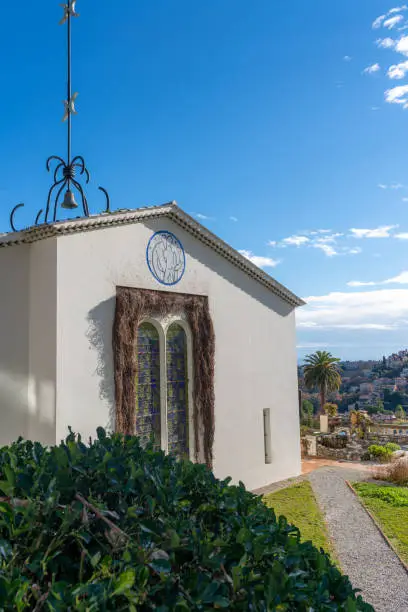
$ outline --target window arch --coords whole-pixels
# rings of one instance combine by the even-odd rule
[[[161,378],[160,365],[160,342],[158,330],[152,323],[144,322],[138,326],[137,343],[137,362],[136,399],[136,434],[139,438],[142,445],[145,445],[152,440],[155,448],[159,449],[161,446],[161,403],[160,382]]]
[[[191,458],[194,445],[193,428],[190,411],[192,393],[190,388],[191,368],[191,344],[189,329],[184,320],[168,318],[163,320],[148,319],[139,324],[137,336],[137,364],[136,397],[136,434],[144,447],[152,439],[155,448],[164,450],[179,457]]]
[[[167,406],[167,417],[168,451],[174,455],[188,457],[190,453],[189,442],[188,383],[188,362],[187,339],[184,328],[178,323],[172,323],[167,330],[166,339],[166,384]]]

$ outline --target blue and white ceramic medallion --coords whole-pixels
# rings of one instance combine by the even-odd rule
[[[176,236],[170,232],[166,231],[159,231],[152,236],[148,244],[146,254],[149,270],[158,282],[168,286],[177,284],[184,275],[186,265],[184,248]]]

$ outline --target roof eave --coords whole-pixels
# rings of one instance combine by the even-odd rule
[[[292,306],[297,307],[304,306],[305,302],[261,269],[247,259],[225,242],[177,206],[174,201],[161,206],[122,210],[89,217],[34,226],[20,232],[12,233],[0,236],[0,248],[22,244],[30,244],[47,238],[75,233],[82,231],[92,231],[96,228],[130,224],[148,218],[167,217],[245,272]]]

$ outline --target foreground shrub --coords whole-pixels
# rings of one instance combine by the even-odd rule
[[[387,462],[391,460],[392,455],[392,451],[388,449],[384,446],[378,445],[372,445],[368,447],[367,452],[370,457],[383,462]]]
[[[301,543],[298,530],[265,506],[260,498],[246,491],[244,486],[230,486],[229,481],[218,481],[206,467],[175,459],[150,449],[142,450],[136,437],[107,436],[101,428],[96,440],[87,445],[72,434],[60,446],[47,449],[39,444],[21,441],[0,450],[0,490],[5,496],[0,503],[0,610],[50,610],[168,612],[204,611],[218,609],[259,612],[276,611],[373,611],[353,590],[348,578],[342,575],[323,551],[319,551],[309,542]]]

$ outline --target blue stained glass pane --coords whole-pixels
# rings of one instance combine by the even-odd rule
[[[181,457],[189,457],[188,403],[187,380],[187,345],[185,332],[180,325],[175,324],[169,327],[166,340],[167,358],[167,410],[168,432],[168,446],[169,452]]]
[[[160,403],[160,350],[158,333],[154,326],[148,323],[144,323],[138,327],[137,349],[138,369],[137,377],[136,404],[136,434],[139,438],[142,445],[146,445],[148,442],[153,441],[154,447],[159,449],[161,445],[161,426]]]

